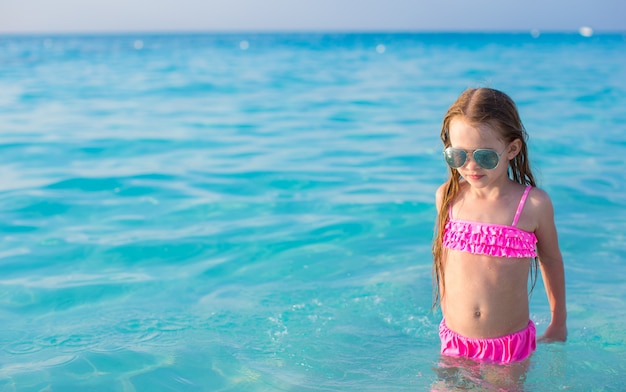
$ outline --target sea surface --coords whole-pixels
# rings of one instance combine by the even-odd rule
[[[528,34],[147,34],[0,36],[0,391],[421,391],[442,385],[442,367],[438,349],[439,311],[432,311],[431,244],[435,216],[434,191],[447,177],[439,135],[443,113],[466,87],[488,86],[504,90],[517,102],[530,138],[530,159],[540,185],[552,197],[566,271],[569,338],[565,344],[540,344],[529,365],[521,391],[625,391],[626,385],[626,34]],[[461,366],[446,381],[450,390],[490,390],[493,381]],[[541,335],[551,316],[541,279],[531,295],[531,315]]]

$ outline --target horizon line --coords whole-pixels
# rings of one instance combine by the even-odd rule
[[[543,29],[537,28],[504,30],[498,29],[486,29],[482,30],[476,29],[387,29],[249,29],[187,29],[150,29],[128,30],[71,30],[63,31],[51,30],[13,31],[9,30],[5,31],[0,30],[0,36],[41,36],[45,35],[56,36],[81,35],[130,35],[135,34],[158,35],[190,35],[195,34],[202,35],[206,34],[225,35],[258,34],[256,35],[285,34],[301,35],[310,34],[343,34],[347,35],[354,34],[456,34],[528,34],[533,36],[547,34],[569,34],[583,35],[582,31],[591,31],[593,35],[613,35],[626,34],[626,30],[597,29],[582,25],[579,29]]]

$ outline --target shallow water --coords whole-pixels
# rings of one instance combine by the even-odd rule
[[[540,345],[529,364],[524,390],[616,391],[623,388],[626,359],[625,217],[626,95],[626,38],[621,35],[594,36],[509,34],[173,35],[0,36],[0,206],[0,390],[353,391],[424,390],[437,382],[439,365],[437,326],[441,315],[431,312],[431,241],[434,216],[434,191],[446,176],[438,137],[441,118],[448,105],[468,86],[486,85],[505,90],[517,101],[530,137],[531,160],[542,187],[552,196],[566,269],[570,335],[567,344]],[[532,295],[531,314],[541,334],[550,317],[541,281]],[[456,388],[485,389],[487,381],[473,379],[462,370]]]

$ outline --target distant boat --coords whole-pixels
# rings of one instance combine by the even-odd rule
[[[579,28],[579,34],[584,37],[591,37],[593,34],[593,30],[591,27],[585,26],[583,26]]]

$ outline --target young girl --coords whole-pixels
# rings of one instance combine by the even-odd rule
[[[536,332],[534,323],[529,319],[528,279],[531,263],[536,268],[538,258],[551,310],[551,320],[542,339],[546,341],[565,341],[567,335],[566,318],[564,268],[558,243],[551,200],[545,192],[537,188],[528,161],[526,140],[527,136],[514,102],[503,92],[486,88],[465,90],[451,106],[444,117],[441,136],[444,146],[444,157],[450,168],[449,180],[438,188],[436,195],[438,218],[433,248],[436,289],[435,305],[442,306],[443,319],[440,325],[441,353],[446,356],[462,357],[484,362],[507,364],[524,360],[535,350]]]

